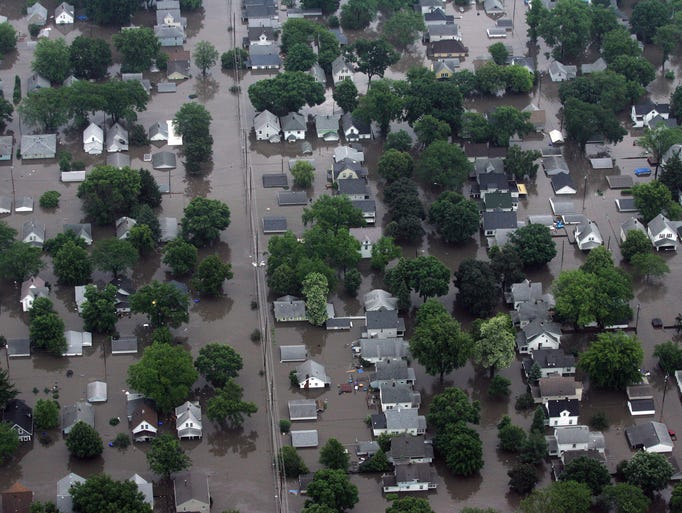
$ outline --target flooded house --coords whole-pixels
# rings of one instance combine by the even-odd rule
[[[305,301],[290,295],[277,298],[273,303],[275,319],[279,322],[300,322],[308,320],[305,305]]]
[[[665,250],[677,250],[678,243],[677,230],[670,220],[662,214],[659,214],[648,223],[647,228],[647,234],[652,244],[656,251]]]
[[[159,421],[157,412],[153,401],[145,398],[128,401],[128,407],[132,408],[132,412],[129,416],[129,427],[132,434],[133,441],[138,442],[150,442],[157,436]]]
[[[529,354],[539,349],[559,349],[561,342],[561,328],[559,324],[549,321],[535,319],[526,325],[517,332],[516,339],[517,350],[522,354]]]
[[[596,223],[588,219],[587,222],[584,222],[576,226],[574,230],[574,234],[577,246],[582,251],[589,251],[604,244],[603,238]]]
[[[414,492],[431,490],[437,488],[437,484],[435,481],[435,473],[432,467],[427,463],[416,463],[409,465],[397,465],[394,470],[394,474],[384,474],[382,477],[382,489],[384,493]]]
[[[590,431],[589,426],[581,425],[573,426],[559,426],[555,428],[553,434],[545,437],[548,445],[549,456],[561,456],[565,453],[575,451],[582,451],[595,450],[601,453],[605,453],[605,441],[604,436],[601,432],[595,431]]]
[[[546,401],[543,406],[547,417],[547,425],[552,427],[563,426],[578,425],[578,421],[580,410],[580,402],[576,399],[555,399]]]
[[[340,116],[338,115],[333,114],[329,115],[315,115],[315,126],[318,138],[328,142],[339,141],[340,137],[339,132],[339,124]]]
[[[290,143],[301,140],[305,140],[307,126],[305,118],[300,112],[291,112],[280,118],[280,123],[284,138],[284,140]]]
[[[22,311],[27,313],[31,309],[36,298],[41,297],[48,297],[50,291],[43,279],[38,276],[33,276],[21,283],[20,296],[20,302],[22,305]]]
[[[202,439],[202,411],[198,402],[187,401],[175,408],[176,424],[176,430],[179,439]]]
[[[192,470],[175,473],[172,478],[176,512],[181,513],[209,513],[212,501],[209,486],[208,476],[201,472]]]
[[[652,123],[655,119],[666,120],[669,118],[670,110],[670,105],[667,103],[655,103],[649,99],[643,101],[632,106],[630,117],[634,128],[638,128],[651,127]]]
[[[354,356],[357,356],[363,360],[374,364],[387,359],[401,359],[409,357],[409,343],[402,338],[390,338],[388,339],[360,339],[354,343],[352,349]]]
[[[144,497],[144,502],[150,506],[153,511],[154,509],[154,502],[153,487],[153,483],[148,481],[143,478],[138,474],[133,474],[128,480],[133,482],[137,486],[138,490]]]
[[[25,401],[17,399],[10,399],[6,404],[1,417],[3,422],[7,423],[12,430],[16,432],[20,442],[31,442],[33,435],[33,411],[31,407],[27,405]]]
[[[272,143],[276,143],[280,142],[281,138],[280,134],[281,130],[281,126],[279,118],[267,110],[255,114],[254,121],[254,128],[256,136],[256,140],[264,140]]]
[[[8,358],[30,357],[31,353],[30,352],[31,344],[29,338],[17,338],[13,339],[7,339],[7,354]]]
[[[34,220],[30,220],[25,222],[22,226],[22,230],[21,241],[35,247],[42,248],[45,241],[45,225]]]
[[[308,357],[308,352],[305,345],[284,345],[280,347],[280,363],[297,362],[304,362]]]
[[[319,444],[319,438],[317,430],[295,430],[290,432],[291,436],[291,445],[295,448],[308,448],[317,447]]]
[[[31,506],[33,501],[33,491],[23,485],[17,481],[11,486],[0,493],[1,499],[2,511],[6,513],[28,513],[32,510]]]
[[[87,399],[89,403],[95,403],[106,402],[108,398],[107,392],[108,388],[107,383],[103,381],[95,381],[88,383],[86,393]]]
[[[95,428],[95,412],[93,406],[87,402],[80,401],[62,408],[62,433],[67,436],[78,422],[83,422],[89,426]]]
[[[405,322],[403,318],[398,316],[397,310],[373,310],[366,312],[366,324],[362,331],[362,338],[392,338],[403,337],[405,334]]]
[[[347,157],[336,161],[332,165],[332,181],[337,182],[341,180],[350,179],[366,178],[369,173],[368,169],[362,165],[359,161]]]
[[[65,234],[68,230],[72,232],[78,237],[83,240],[86,245],[92,245],[93,241],[92,232],[92,225],[89,223],[84,223],[80,224],[63,224],[63,230]]]
[[[83,356],[83,347],[92,347],[92,334],[89,332],[82,332],[71,330],[66,330],[64,334],[67,344],[67,348],[62,354],[62,356]]]
[[[364,298],[364,308],[366,312],[380,310],[397,310],[398,300],[392,294],[382,289],[374,289],[365,294]]]
[[[577,75],[577,66],[571,65],[567,65],[555,60],[550,63],[548,71],[550,78],[552,82],[560,82],[575,79]]]
[[[75,15],[75,11],[74,6],[65,2],[63,2],[55,8],[54,20],[56,25],[66,25],[74,23]]]
[[[414,408],[404,409],[398,408],[371,415],[372,432],[375,437],[385,433],[391,435],[407,434],[416,436],[425,434],[426,430],[426,417],[418,414],[418,410]]]
[[[307,361],[298,366],[295,371],[299,386],[300,389],[308,389],[325,388],[331,385],[331,379],[327,374],[324,366],[321,364],[313,360],[307,360]]]
[[[363,119],[360,118],[349,113],[345,113],[341,118],[341,123],[344,136],[347,142],[351,142],[371,139],[372,135],[371,124]]]
[[[646,422],[625,428],[625,435],[629,445],[632,449],[641,450],[654,453],[668,453],[672,452],[674,448],[674,444],[666,425],[660,422],[651,421]]]
[[[121,240],[127,240],[130,234],[130,230],[138,223],[135,219],[129,217],[125,217],[118,218],[115,223],[116,229],[116,237]]]
[[[51,159],[56,157],[57,138],[56,134],[37,134],[35,135],[22,135],[20,147],[21,156],[22,160],[37,159]]]
[[[47,8],[43,6],[40,2],[36,2],[26,8],[26,12],[28,17],[27,21],[29,25],[33,25],[44,26],[47,22],[48,16],[48,12]]]
[[[10,161],[13,156],[13,136],[0,136],[0,161]]]
[[[289,419],[292,421],[316,421],[318,417],[318,408],[315,400],[309,399],[302,400],[289,400],[288,405]]]
[[[550,376],[545,378],[540,378],[537,386],[531,386],[531,392],[535,403],[541,404],[551,400],[570,399],[582,400],[583,388],[582,383],[571,377]]]
[[[380,385],[379,392],[381,411],[385,411],[398,408],[404,409],[411,408],[419,408],[421,404],[421,394],[412,390],[412,385],[396,383],[385,383]]]
[[[359,252],[362,259],[370,259],[372,256],[372,249],[375,243],[382,237],[383,233],[382,229],[379,227],[363,227],[361,228],[349,228],[350,235],[356,239],[360,244]]]
[[[550,349],[544,348],[535,350],[531,352],[531,358],[527,358],[523,360],[523,369],[526,376],[530,377],[533,366],[536,364],[540,371],[540,377],[544,378],[552,376],[570,376],[576,373],[576,356],[566,353],[561,349]]]
[[[620,234],[621,243],[625,241],[630,231],[640,231],[648,236],[647,230],[641,222],[634,216],[627,220],[621,225]]]
[[[256,45],[249,48],[249,57],[247,61],[247,67],[254,70],[276,70],[281,67],[282,63],[279,53],[279,47],[274,44],[268,44],[264,45]]]
[[[416,375],[413,368],[408,366],[408,361],[401,359],[397,359],[387,358],[380,361],[375,364],[375,370],[370,383],[371,388],[379,389],[383,386],[388,385],[406,385],[412,387],[416,381]]]
[[[627,403],[630,414],[634,416],[649,415],[655,415],[656,412],[652,386],[646,382],[626,387],[626,392],[628,399]]]
[[[350,178],[337,181],[337,190],[339,195],[345,196],[352,201],[360,201],[370,199],[371,191],[366,181],[361,178]]]
[[[391,445],[390,450],[387,454],[388,460],[395,465],[402,465],[420,463],[432,463],[434,458],[434,451],[432,443],[428,442],[423,435],[416,436],[401,434],[391,438]]]
[[[331,64],[331,74],[334,85],[337,85],[347,79],[353,80],[354,72],[353,68],[347,60],[340,54]]]
[[[129,146],[129,139],[128,132],[122,125],[117,122],[112,125],[107,131],[106,136],[106,144],[107,152],[112,153],[116,152],[127,151]]]
[[[60,513],[73,513],[73,503],[70,491],[72,486],[77,483],[84,484],[86,480],[82,477],[74,473],[70,473],[57,482],[56,506]]]

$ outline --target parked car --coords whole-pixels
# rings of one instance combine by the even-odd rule
[[[649,168],[636,168],[634,172],[635,175],[639,177],[646,176],[650,176],[651,174],[651,169]]]

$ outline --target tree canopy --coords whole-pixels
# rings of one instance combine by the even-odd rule
[[[186,168],[189,173],[195,174],[199,172],[202,163],[210,161],[212,156],[212,152],[213,138],[210,132],[210,126],[212,118],[207,109],[199,103],[190,102],[184,104],[176,114],[173,120],[173,125],[178,135],[182,136],[184,143],[182,149],[183,154],[186,160]]]
[[[646,495],[651,496],[655,492],[666,488],[673,472],[672,466],[663,454],[641,451],[639,451],[628,461],[623,470],[623,474],[628,484],[639,487]]]
[[[351,509],[358,501],[358,490],[356,486],[350,483],[348,476],[343,470],[329,469],[324,469],[316,472],[313,477],[307,488],[307,495],[311,498],[311,502],[327,506],[335,511],[341,512],[347,509]],[[306,501],[307,507],[310,501]]]
[[[19,446],[20,442],[18,434],[16,430],[12,429],[12,426],[7,422],[0,422],[0,463],[3,463],[11,457],[11,456]]]
[[[434,142],[425,149],[422,153],[416,167],[417,175],[427,184],[448,189],[459,190],[464,182],[468,179],[469,174],[472,169],[472,165],[468,160],[462,149],[457,145],[448,143],[447,141],[440,140]]]
[[[324,100],[324,86],[316,81],[311,75],[301,71],[285,71],[270,79],[261,80],[249,86],[248,93],[250,101],[257,111],[268,110],[278,116],[282,116],[290,112],[297,112],[305,105],[313,106],[321,104]]]
[[[345,54],[347,59],[356,64],[358,72],[367,74],[370,83],[373,76],[383,77],[385,70],[390,66],[398,62],[400,55],[389,42],[382,38],[377,39],[359,39],[347,48]]]
[[[471,259],[463,260],[455,274],[454,284],[458,288],[457,301],[463,308],[478,317],[484,317],[490,314],[499,301],[499,288],[497,276],[488,262]]]
[[[110,284],[99,290],[95,285],[87,285],[85,291],[85,301],[82,307],[82,311],[81,315],[84,321],[84,329],[87,331],[104,334],[110,334],[114,333],[117,320],[116,302],[117,292],[116,286]]]
[[[561,481],[574,481],[586,484],[590,489],[593,495],[598,496],[606,486],[611,483],[611,478],[608,470],[604,464],[598,460],[593,459],[586,456],[582,456],[571,461],[565,466],[563,471],[559,477]]]
[[[515,339],[515,335],[511,319],[508,314],[501,313],[483,322],[480,327],[480,335],[474,342],[472,354],[474,361],[479,365],[490,370],[491,378],[497,369],[508,367],[514,361],[516,348]]]
[[[521,259],[525,267],[541,266],[548,263],[555,257],[557,252],[555,243],[550,231],[546,226],[539,224],[529,224],[512,233],[509,238],[509,242]]]
[[[70,65],[76,78],[88,80],[92,79],[97,80],[103,79],[106,76],[109,66],[112,62],[112,56],[109,44],[104,40],[99,38],[95,38],[79,35],[74,39],[69,48]]]
[[[97,430],[91,426],[82,421],[78,421],[72,428],[68,435],[66,442],[67,448],[72,455],[78,458],[85,459],[93,458],[99,456],[103,450],[103,442]]]
[[[304,225],[313,224],[320,227],[323,231],[328,232],[336,233],[343,228],[362,227],[365,223],[360,210],[354,206],[346,196],[338,196],[322,195],[308,207],[304,208],[303,214],[302,218]]]
[[[429,212],[429,221],[436,226],[438,232],[445,242],[455,244],[464,242],[473,236],[479,230],[480,218],[478,205],[474,201],[465,198],[462,194],[452,191],[445,191],[439,195],[438,199],[432,203]]]
[[[166,479],[169,479],[172,473],[181,471],[190,467],[191,461],[180,445],[178,440],[172,435],[164,433],[154,438],[151,443],[150,449],[147,453],[147,459],[149,466],[152,471]]]
[[[141,178],[138,172],[128,167],[119,168],[112,166],[96,166],[87,173],[86,179],[79,185],[78,196],[82,201],[82,207],[87,216],[100,225],[111,224],[118,218],[129,214],[136,205],[141,189]]]
[[[218,422],[222,427],[238,428],[243,424],[245,415],[249,417],[257,412],[257,406],[251,402],[247,402],[242,399],[243,395],[243,388],[235,382],[232,378],[228,378],[223,387],[216,389],[216,394],[207,401],[206,410],[206,415],[210,420]]]
[[[476,473],[482,468],[484,464],[482,452],[482,443],[478,434],[476,431],[466,426],[464,422],[456,422],[447,425],[444,431],[438,433],[435,440],[435,447],[439,453],[443,456],[447,467],[454,475],[466,477]]]
[[[83,483],[76,482],[70,489],[74,510],[83,513],[116,513],[123,511],[134,513],[152,513],[152,508],[145,500],[145,496],[138,488],[137,484],[130,480],[122,481],[116,481],[106,474],[98,474],[89,478]]]
[[[590,375],[591,382],[598,387],[617,390],[623,390],[627,386],[641,381],[641,374],[640,370],[643,359],[643,350],[639,341],[636,337],[627,335],[621,332],[601,333],[586,351],[581,353],[578,364],[580,368]]]
[[[184,210],[184,215],[181,221],[181,236],[188,242],[197,247],[202,247],[210,245],[220,237],[220,232],[226,229],[230,223],[230,210],[228,206],[219,200],[208,199],[201,197],[194,197],[187,205]]]
[[[120,239],[114,237],[103,239],[97,242],[92,252],[92,260],[95,268],[105,272],[111,272],[115,278],[137,263],[139,256],[137,249],[126,239]]]
[[[209,41],[199,41],[195,46],[193,54],[195,63],[202,73],[202,76],[205,77],[208,70],[213,67],[218,62],[219,54],[215,47]]]
[[[113,35],[112,40],[115,47],[121,54],[123,58],[122,70],[125,72],[132,72],[136,73],[148,71],[151,67],[153,61],[160,53],[161,45],[153,30],[147,27],[128,28]]]
[[[142,287],[130,296],[131,312],[145,314],[153,327],[170,326],[176,328],[184,322],[188,322],[189,318],[188,311],[189,299],[186,293],[180,290],[172,283],[154,280]]]
[[[45,265],[41,258],[41,249],[32,245],[20,241],[16,241],[9,244],[0,251],[0,277],[18,282],[22,282],[32,275],[36,275]]]
[[[345,472],[347,471],[350,463],[350,457],[341,443],[336,438],[330,438],[320,450],[320,463],[327,468],[341,470]]]
[[[645,513],[649,508],[651,501],[638,486],[625,483],[616,483],[618,484],[606,486],[601,494],[598,498],[598,503],[616,513]],[[676,513],[671,505],[670,513]]]
[[[194,363],[196,368],[206,379],[210,384],[217,388],[223,387],[229,378],[235,378],[243,367],[243,362],[242,358],[230,345],[215,343],[208,344],[199,350],[199,354]]]
[[[218,255],[208,255],[198,266],[192,282],[193,288],[203,294],[210,296],[219,296],[223,294],[223,284],[225,280],[232,279],[233,275],[231,265],[222,261]]]
[[[64,335],[65,327],[64,322],[60,316],[54,311],[52,302],[47,297],[39,297],[34,300],[30,313],[29,336],[31,343],[34,348],[43,350],[55,356],[60,356],[67,350],[67,342]]]
[[[326,321],[328,316],[326,307],[327,303],[327,298],[329,291],[327,279],[323,274],[312,272],[305,277],[302,283],[302,289],[305,299],[306,309],[306,313],[311,324],[317,326],[321,326]]]
[[[558,513],[588,513],[592,502],[592,495],[589,487],[585,484],[572,481],[557,481],[542,489],[533,491],[530,496],[520,502],[519,513],[545,513],[550,511]]]
[[[52,83],[61,84],[68,76],[71,68],[69,46],[63,38],[59,38],[54,40],[46,39],[39,39],[35,48],[34,57],[32,64],[32,70],[48,80]]]
[[[434,396],[431,402],[427,416],[428,425],[437,433],[444,432],[448,425],[461,421],[478,424],[480,420],[480,405],[479,401],[471,401],[466,393],[462,389],[455,387],[448,387],[442,392]]]

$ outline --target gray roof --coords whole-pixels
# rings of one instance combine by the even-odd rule
[[[580,402],[576,399],[562,399],[560,400],[552,400],[548,401],[546,407],[550,417],[558,417],[564,411],[568,411],[571,416],[578,416],[580,409]]]
[[[381,289],[373,289],[364,295],[364,306],[366,311],[371,311],[383,309],[384,310],[396,310],[398,301],[399,300],[391,295],[393,294]]]
[[[348,39],[344,33],[343,32],[341,28],[333,28],[329,29],[336,38],[340,45],[344,45],[348,44]]]
[[[88,402],[105,402],[107,399],[107,383],[102,381],[95,381],[87,384],[87,398]]]
[[[345,132],[352,127],[355,127],[358,131],[360,135],[367,134],[371,134],[371,124],[363,119],[356,116],[354,116],[350,113],[345,113],[341,118],[342,127]]]
[[[332,75],[336,75],[345,68],[343,67],[348,68],[352,73],[353,69],[349,63],[345,60],[343,56],[339,55],[331,64]]]
[[[625,429],[625,434],[631,447],[647,449],[659,445],[669,446],[671,451],[673,446],[673,442],[668,432],[666,425],[662,423],[653,421],[648,421],[644,423],[631,426]]]
[[[281,60],[279,54],[255,54],[251,53],[249,59],[250,67],[254,68],[265,67],[277,67],[281,65]],[[259,46],[257,45],[249,47],[252,48],[256,48]]]
[[[30,220],[25,222],[22,226],[22,239],[26,240],[25,239],[31,235],[35,235],[39,240],[33,242],[29,242],[29,244],[38,246],[42,247],[42,244],[45,238],[45,225],[34,220]]]
[[[303,383],[308,378],[316,378],[327,384],[332,383],[329,377],[326,373],[325,367],[322,364],[310,359],[296,367],[296,373],[299,383]]]
[[[293,131],[306,130],[306,122],[305,118],[301,113],[297,112],[290,112],[284,116],[280,117],[280,121],[281,127],[283,131]]]
[[[122,217],[116,220],[116,235],[119,239],[126,238],[130,230],[137,224],[136,220],[129,217]]]
[[[8,423],[12,426],[17,426],[29,434],[33,434],[34,429],[33,422],[33,411],[31,407],[27,405],[25,401],[18,399],[12,399],[7,402],[5,408],[1,413],[0,417],[3,421]]]
[[[339,122],[340,116],[337,114],[325,115],[319,115],[315,116],[315,124],[317,132],[324,131],[334,131],[338,132],[339,128]]]
[[[603,239],[597,225],[593,222],[588,220],[588,223],[582,223],[576,227],[575,236],[579,246],[582,244],[582,249],[592,249],[602,244]],[[589,240],[589,237],[593,237],[595,240]]]
[[[395,469],[395,481],[398,483],[408,482],[410,483],[414,482],[425,483],[434,483],[434,471],[430,464],[426,463],[415,463],[410,465],[398,465]]]
[[[450,15],[446,15],[444,11],[440,7],[422,15],[426,23],[430,22],[441,21],[445,23],[454,23],[454,16]]]
[[[401,434],[391,438],[391,447],[389,457],[392,461],[398,461],[408,459],[412,459],[433,458],[434,453],[432,444],[426,442],[424,436],[420,435],[416,436],[405,434]]]
[[[288,187],[288,176],[283,173],[275,173],[273,174],[266,174],[262,175],[262,182],[264,188],[283,188]]]
[[[121,337],[117,339],[111,339],[112,354],[130,354],[137,353],[138,349],[138,342],[137,337],[133,336],[126,337]]]
[[[308,352],[305,345],[287,345],[283,346],[280,346],[280,362],[302,362],[306,360],[308,356]]]
[[[560,445],[577,444],[583,444],[587,443],[589,449],[597,449],[604,448],[605,444],[603,434],[600,432],[591,432],[588,426],[580,425],[573,426],[564,426],[555,428],[555,434],[557,441]]]
[[[60,3],[55,9],[55,17],[64,12],[71,15],[72,17],[74,14],[74,6],[65,2]]]
[[[432,25],[428,26],[427,31],[430,36],[460,36],[459,26],[453,22],[452,24]]]
[[[316,81],[324,86],[326,83],[326,76],[324,71],[317,62],[307,71]]]
[[[166,140],[167,142],[169,134],[168,123],[164,121],[160,121],[153,124],[149,127],[148,131],[148,135],[150,140]]]
[[[171,217],[159,217],[160,230],[161,234],[160,239],[163,242],[168,242],[178,237],[178,222],[177,218]]]
[[[92,427],[95,425],[95,414],[93,406],[87,402],[79,401],[74,404],[66,406],[62,408],[62,429],[63,433],[68,435],[71,430],[76,423],[81,421]]]
[[[579,384],[574,378],[570,377],[551,376],[553,377],[541,378],[539,381],[539,387],[542,397],[567,396],[565,397],[575,395]]]
[[[134,482],[137,486],[138,490],[144,495],[144,501],[150,505],[153,511],[154,507],[153,488],[153,483],[147,481],[137,474],[135,474],[128,479]]]
[[[410,385],[404,384],[393,383],[391,384],[383,384],[380,388],[380,398],[382,404],[411,403],[413,407],[418,408],[421,403],[421,396],[419,392],[414,392]]]
[[[603,58],[599,57],[595,62],[582,64],[581,69],[583,75],[606,70],[607,64]]]
[[[176,155],[169,151],[163,151],[152,154],[152,165],[154,169],[174,169],[176,166]]]
[[[28,77],[27,83],[27,89],[28,93],[32,92],[39,89],[46,89],[51,86],[50,81],[40,75],[36,73]]]
[[[315,400],[311,399],[306,399],[302,400],[292,400],[288,401],[289,420],[306,420],[317,419],[317,406]]]
[[[359,177],[366,177],[368,174],[368,169],[359,162],[350,158],[344,158],[335,161],[332,165],[332,170],[334,179],[336,180],[342,172],[348,170],[352,171]]]
[[[296,431],[291,431],[291,442],[293,447],[298,448],[317,447],[319,443],[317,430],[300,430]]]
[[[397,408],[395,409],[387,410],[384,414],[386,421],[386,428],[390,430],[411,429],[418,429],[423,421],[419,419],[418,410],[414,408],[406,409]]]
[[[486,230],[509,229],[513,229],[517,228],[517,214],[513,211],[510,212],[500,211],[483,212],[483,229]]]
[[[535,319],[525,326],[521,331],[527,340],[531,340],[545,333],[557,338],[561,336],[561,327],[558,323],[537,319]]]
[[[360,354],[363,359],[379,359],[392,358],[397,359],[409,356],[409,343],[402,338],[388,338],[384,339],[360,339]]]
[[[90,244],[92,241],[92,227],[90,223],[83,223],[79,224],[64,224],[63,227],[64,232],[71,231],[76,235],[81,238],[87,243]]]
[[[617,208],[619,212],[637,212],[638,208],[634,199],[635,198],[616,198],[615,201]]]
[[[366,326],[368,330],[385,329],[389,329],[394,328],[400,331],[405,331],[405,325],[403,317],[398,317],[398,312],[395,310],[377,310],[373,311],[366,312]]]
[[[653,388],[650,384],[642,383],[640,384],[634,385],[626,387],[626,392],[629,399],[649,399],[653,398]]]
[[[83,353],[83,346],[92,346],[92,334],[89,332],[80,332],[72,330],[66,330],[64,334],[67,344],[67,350],[61,355],[66,356],[81,356]]]
[[[577,189],[575,183],[569,173],[562,172],[550,176],[551,184],[555,192],[556,193],[563,188],[567,187],[575,192]]]
[[[456,58],[450,58],[448,59],[440,59],[433,62],[433,72],[437,74],[444,71],[451,73],[454,73],[460,65],[460,60]]]
[[[56,134],[39,134],[37,135],[23,135],[21,139],[21,155],[23,159],[32,158],[45,158],[46,155],[52,155],[53,158],[56,153],[57,139]]]
[[[160,93],[172,93],[176,92],[177,88],[177,84],[173,82],[159,82],[157,85],[157,91]]]
[[[273,302],[274,310],[276,319],[288,319],[292,320],[299,319],[306,319],[305,301],[292,296],[283,296]]]
[[[129,143],[128,132],[123,126],[118,123],[114,123],[107,131],[106,136],[106,145],[109,152],[116,151],[121,151],[118,149],[127,149]]]
[[[278,130],[281,130],[280,122],[279,118],[269,111],[265,110],[258,113],[254,116],[254,126],[256,130],[267,125],[270,125]]]
[[[369,195],[369,188],[366,181],[361,178],[351,179],[337,180],[338,189],[338,193],[342,195],[350,195],[355,196],[360,195],[365,196]]]
[[[70,493],[70,489],[74,484],[79,483],[83,484],[86,480],[82,477],[74,473],[70,473],[57,482],[57,496],[56,505],[60,513],[72,513],[73,509],[72,500]]]
[[[557,155],[555,156],[548,156],[543,158],[542,161],[543,168],[546,174],[549,176],[560,173],[565,173],[569,172],[569,168],[566,161],[562,155]]]
[[[640,231],[646,234],[646,229],[642,223],[634,216],[622,223],[621,228],[626,236],[628,232],[633,230]]]
[[[565,353],[562,349],[539,349],[532,352],[533,362],[538,364],[542,368],[553,368],[557,367],[559,368],[574,367],[576,363],[576,359],[574,355]]]
[[[415,373],[413,368],[409,367],[407,361],[402,359],[389,359],[380,361],[376,363],[376,371],[372,380],[375,381],[409,380],[414,381],[415,377]]]
[[[374,441],[358,441],[356,447],[356,454],[359,456],[368,455],[366,456],[371,456],[376,453],[377,453],[380,448],[378,442]]]
[[[0,196],[0,213],[11,213],[12,207],[12,198],[9,196]]]
[[[13,136],[0,136],[0,155],[9,155],[11,158],[13,151]]]
[[[558,61],[555,60],[550,63],[549,70],[550,76],[552,77],[560,75],[565,75],[567,79],[571,79],[576,78],[577,74],[577,66],[571,65],[565,65]]]
[[[620,189],[632,187],[634,182],[632,176],[626,175],[613,175],[605,177],[611,189]]]
[[[576,214],[576,207],[574,202],[569,200],[565,200],[557,198],[550,198],[549,201],[552,211],[555,215],[559,215],[563,216],[569,214]]]
[[[364,199],[362,200],[351,200],[351,204],[356,208],[360,210],[364,214],[376,214],[376,203],[374,199]]]
[[[308,200],[307,193],[304,191],[279,191],[277,197],[279,207],[280,206],[285,206],[308,205]]]
[[[118,168],[129,167],[131,162],[130,156],[126,154],[120,153],[109,153],[106,157],[106,164]]]
[[[675,231],[670,222],[669,219],[662,214],[660,214],[655,217],[648,223],[647,227],[650,232],[654,234],[658,234],[665,230],[670,230]]]
[[[176,473],[173,477],[173,484],[176,509],[183,511],[185,510],[178,507],[190,501],[197,501],[206,505],[206,510],[210,506],[211,500],[208,480],[208,476],[202,472],[193,470]]]
[[[510,296],[513,302],[534,302],[542,298],[542,282],[532,282],[526,278],[524,281],[512,284]]]
[[[285,233],[287,230],[287,218],[280,216],[264,216],[262,220],[263,222],[263,231],[265,234],[276,233]]]
[[[27,13],[29,16],[29,23],[45,24],[48,14],[47,8],[43,6],[40,2],[37,2],[31,6],[27,7]]]
[[[258,41],[261,35],[265,35],[267,40],[271,41],[275,39],[275,29],[272,27],[253,27],[249,26],[247,30],[247,36],[249,41]]]

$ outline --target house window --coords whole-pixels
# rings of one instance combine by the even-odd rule
[[[573,424],[573,420],[571,419],[569,419],[569,425],[572,425]]]
[[[576,444],[572,444],[572,448],[576,448]]]

